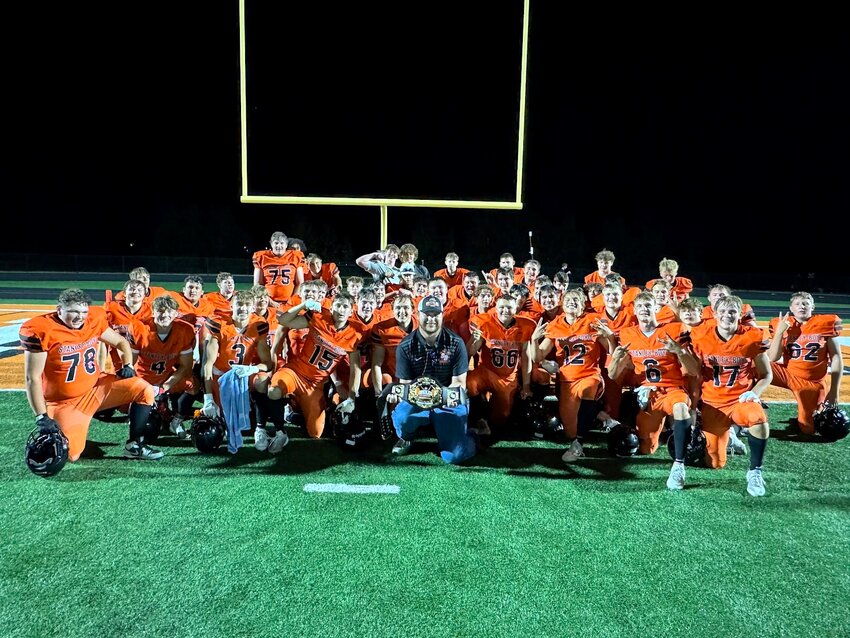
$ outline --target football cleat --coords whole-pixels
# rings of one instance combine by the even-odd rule
[[[672,490],[683,490],[685,483],[685,465],[682,463],[674,462],[666,483],[667,489]]]
[[[816,432],[827,441],[836,441],[847,437],[850,432],[850,418],[844,410],[828,402],[823,402],[814,414],[814,427]]]
[[[746,475],[747,485],[747,493],[755,497],[764,496],[766,491],[761,469],[753,469],[748,471]]]
[[[411,445],[411,441],[399,438],[392,448],[392,454],[399,456],[405,455],[410,451]]]
[[[570,446],[561,457],[563,462],[570,463],[574,462],[585,455],[584,454],[583,447],[577,438],[570,445]]]
[[[735,431],[735,425],[729,430],[729,440],[727,446],[727,454],[734,455],[740,455],[747,456],[747,449],[744,443],[737,435]]]
[[[186,440],[190,438],[190,434],[185,430],[182,417],[178,416],[174,416],[171,420],[169,426],[170,432],[182,440]]]
[[[287,434],[282,430],[278,430],[275,435],[271,440],[268,447],[269,454],[277,454],[288,444],[289,440]]]
[[[145,445],[141,445],[134,441],[128,441],[125,446],[124,452],[123,454],[125,458],[140,460],[158,460],[164,457],[164,453],[157,449]]]
[[[254,448],[260,451],[267,451],[271,440],[264,426],[257,426],[254,431]]]
[[[60,432],[40,432],[37,427],[29,435],[25,448],[25,460],[28,468],[36,475],[46,477],[54,476],[64,467],[69,457],[69,446],[67,438]]]

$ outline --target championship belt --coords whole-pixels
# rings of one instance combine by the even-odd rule
[[[394,384],[391,388],[390,393],[394,394],[400,399],[408,402],[422,409],[432,409],[438,407],[453,408],[466,403],[467,399],[465,389],[457,387],[444,387],[435,380],[429,377],[421,377],[409,384]]]

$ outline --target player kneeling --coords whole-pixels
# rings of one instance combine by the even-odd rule
[[[733,423],[748,429],[750,446],[750,469],[747,473],[747,492],[753,496],[764,496],[765,486],[762,476],[762,464],[769,433],[769,424],[760,400],[761,393],[771,384],[772,374],[767,354],[768,343],[763,337],[761,329],[748,327],[741,324],[743,302],[738,296],[726,296],[716,302],[714,310],[716,325],[699,326],[691,331],[692,348],[701,365],[702,389],[702,425],[707,444],[706,465],[717,470],[726,464],[728,434]]]

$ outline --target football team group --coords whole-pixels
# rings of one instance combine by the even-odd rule
[[[526,419],[534,422],[537,436],[555,432],[567,442],[562,461],[573,464],[584,456],[582,439],[591,429],[607,430],[611,449],[620,455],[653,454],[666,434],[673,461],[666,488],[683,489],[686,462],[700,461],[710,468],[723,468],[729,454],[750,454],[745,490],[752,496],[765,495],[762,466],[770,430],[761,394],[771,385],[789,389],[798,401],[797,426],[801,432],[836,439],[848,434],[848,417],[837,408],[842,368],[839,316],[814,314],[814,298],[804,291],[791,294],[789,311],[771,320],[768,335],[756,325],[752,309],[724,285],[709,286],[707,307],[691,295],[693,285],[670,259],[660,260],[659,277],[638,288],[613,271],[614,253],[602,249],[581,287],[571,287],[566,267],[547,278],[533,258],[519,268],[509,253],[501,255],[498,268],[482,273],[461,268],[456,253],[446,254],[445,267],[432,275],[421,265],[414,245],[390,246],[355,260],[365,273],[342,281],[337,266],[305,251],[302,242],[275,231],[268,249],[253,254],[254,287],[237,292],[230,273],[219,273],[216,291],[204,294],[202,277],[187,276],[179,293],[151,285],[148,270],[136,267],[121,291],[100,308],[80,288],[62,291],[55,311],[24,322],[19,335],[25,358],[25,388],[37,424],[27,444],[27,464],[36,474],[51,475],[83,454],[92,417],[117,408],[128,415],[130,435],[122,453],[130,459],[157,460],[164,454],[150,445],[161,429],[209,451],[225,441],[234,454],[249,434],[256,449],[277,455],[287,443],[286,424],[301,424],[311,438],[323,437],[327,417],[335,434],[354,447],[371,432],[393,441],[392,454],[408,454],[422,426],[433,426],[442,459],[449,463],[463,462]]]

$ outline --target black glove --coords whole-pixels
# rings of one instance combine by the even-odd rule
[[[44,434],[53,433],[58,433],[60,430],[58,423],[45,413],[37,416],[36,419],[36,424],[40,432]]]
[[[120,379],[125,379],[130,378],[136,376],[133,366],[129,364],[125,364],[117,371],[116,376]]]

